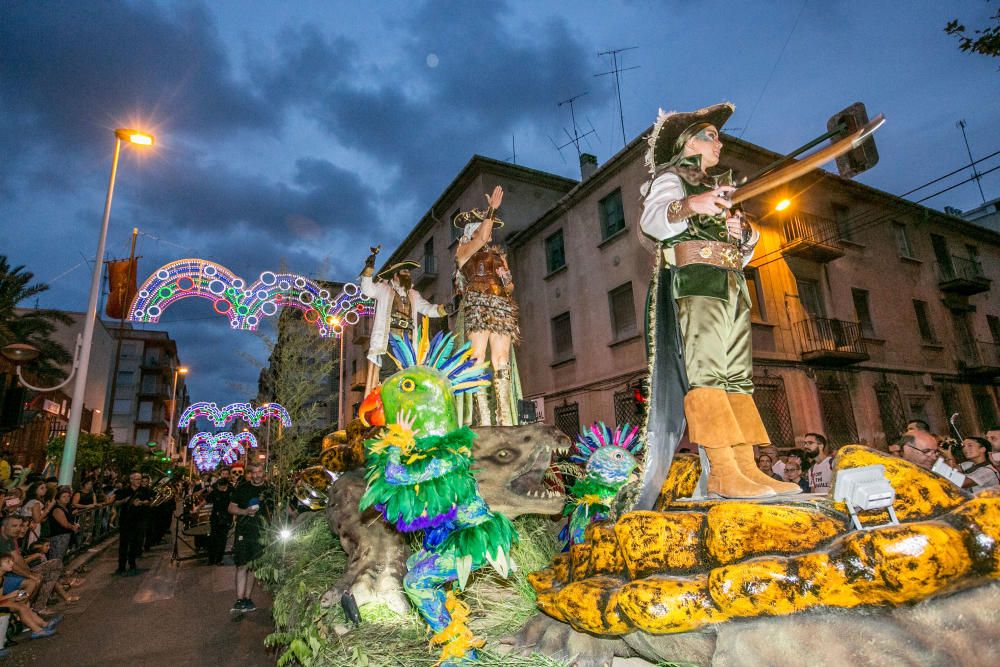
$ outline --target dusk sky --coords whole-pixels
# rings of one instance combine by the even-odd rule
[[[626,133],[630,140],[652,123],[659,108],[689,110],[728,99],[737,105],[727,131],[773,151],[787,152],[824,131],[828,116],[858,100],[889,120],[876,136],[881,162],[857,180],[899,195],[969,163],[957,121],[964,119],[975,159],[1000,149],[1000,59],[963,53],[943,28],[954,17],[972,27],[986,27],[998,4],[979,0],[684,2],[339,2],[298,0],[294,2],[48,2],[7,0],[0,7],[0,217],[4,231],[1,252],[52,286],[38,305],[82,312],[86,301],[117,127],[138,127],[156,133],[157,145],[150,152],[122,149],[106,256],[126,257],[132,227],[139,227],[140,281],[169,260],[195,256],[217,261],[250,280],[283,264],[297,274],[352,281],[361,269],[369,244],[394,248],[473,154],[510,160],[513,135],[518,164],[575,178],[579,173],[575,153],[553,149],[571,120],[559,101],[587,91],[575,106],[582,125],[597,130],[582,147],[603,162],[623,147],[612,77],[594,77],[612,68],[602,51],[637,46],[623,55],[622,95]],[[232,331],[207,301],[191,299],[170,307],[156,327],[176,338],[194,399],[224,402],[252,398],[233,389],[233,382],[255,388],[258,371],[244,356],[266,359],[266,349],[254,334]],[[968,210],[981,204],[979,189],[971,182],[925,203]],[[1000,170],[981,179],[987,200],[1000,197]],[[911,197],[915,200],[971,175],[968,170]],[[1000,155],[980,164],[981,171],[1000,165]]]

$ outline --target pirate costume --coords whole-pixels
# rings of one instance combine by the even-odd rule
[[[641,188],[645,199],[639,228],[644,236],[656,241],[656,264],[647,307],[651,392],[646,429],[648,454],[638,508],[652,509],[687,421],[689,439],[700,446],[710,467],[702,489],[727,498],[754,498],[801,492],[800,486],[774,480],[757,470],[752,446],[771,443],[753,400],[750,299],[742,269],[751,259],[759,233],[747,228],[742,239],[736,240],[729,235],[726,209],[715,215],[692,214],[682,219],[686,199],[733,183],[731,172],[710,176],[701,170],[701,155],[683,156],[683,149],[689,140],[708,127],[721,128],[735,110],[727,102],[689,113],[660,113],[649,139],[646,161],[652,179]],[[676,408],[683,399],[683,417]]]

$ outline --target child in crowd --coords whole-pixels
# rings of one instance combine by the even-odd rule
[[[31,630],[31,638],[36,639],[48,637],[55,633],[55,627],[63,618],[59,615],[54,616],[47,622],[32,610],[27,600],[28,596],[22,589],[15,589],[8,591],[7,576],[13,568],[15,562],[9,553],[2,553],[0,557],[0,572],[4,579],[3,593],[0,597],[0,608],[4,608],[18,617],[24,625]],[[7,653],[0,653],[1,657]]]
[[[25,561],[30,567],[35,568],[48,560],[50,545],[48,538],[40,538],[29,547],[29,552],[25,557]],[[76,595],[72,595],[67,592],[64,582],[61,582],[52,589],[63,602],[70,603],[79,601],[80,597]],[[75,581],[83,582],[83,580],[78,580],[70,579],[70,586]]]

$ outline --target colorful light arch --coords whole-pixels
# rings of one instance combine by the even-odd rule
[[[178,421],[178,428],[183,428],[196,419],[204,417],[210,420],[217,427],[223,427],[239,418],[253,428],[259,428],[267,418],[278,418],[283,426],[288,427],[292,424],[289,414],[285,408],[277,403],[268,403],[256,408],[249,403],[243,402],[229,404],[220,409],[215,402],[198,402],[192,404],[183,412]]]
[[[206,432],[201,432],[192,437],[188,444],[188,448],[192,449],[192,459],[199,470],[205,471],[215,469],[221,461],[228,465],[233,463],[249,449],[257,447],[257,441],[253,434],[245,431],[240,433],[224,432],[214,434]]]
[[[362,316],[370,316],[374,310],[374,301],[364,296],[356,283],[346,283],[339,294],[334,295],[314,281],[296,274],[265,271],[251,285],[223,265],[203,259],[189,258],[174,261],[159,268],[141,285],[129,309],[129,321],[156,323],[169,305],[183,298],[196,297],[211,300],[216,313],[227,316],[233,329],[255,331],[262,318],[276,315],[282,307],[301,309],[305,321],[315,325],[322,337],[339,337],[347,326],[357,324]]]

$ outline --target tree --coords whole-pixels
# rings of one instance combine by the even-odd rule
[[[299,311],[287,308],[279,319],[277,341],[267,341],[271,350],[268,367],[262,370],[260,402],[274,401],[288,410],[292,426],[279,429],[271,419],[258,432],[269,429],[268,433],[257,438],[263,443],[264,438],[269,438],[270,466],[277,474],[274,478],[275,489],[280,502],[286,502],[292,491],[291,473],[307,465],[309,457],[319,453],[325,430],[322,425],[320,404],[331,400],[334,395],[335,379],[338,365],[337,346],[340,342],[334,337],[324,338],[319,336],[314,325],[305,321]]]
[[[110,435],[81,432],[78,444],[75,463],[76,470],[80,473],[91,470],[109,468],[116,470],[120,474],[126,474],[137,469],[144,473],[148,473],[156,477],[164,474],[169,465],[152,456],[147,447],[115,444]],[[50,439],[45,455],[51,460],[61,460],[65,439],[64,435]]]
[[[955,19],[949,22],[945,28],[945,32],[950,35],[955,35],[959,37],[959,47],[962,51],[966,51],[992,57],[1000,57],[1000,9],[991,18],[995,25],[978,30],[974,30],[970,36],[967,32],[966,26]]]
[[[45,383],[65,378],[65,374],[61,367],[71,362],[73,357],[63,346],[51,338],[58,324],[71,324],[73,319],[59,311],[38,308],[17,313],[18,305],[48,290],[49,286],[43,283],[33,283],[34,275],[22,266],[11,267],[6,256],[0,255],[0,347],[15,343],[24,343],[32,345],[41,351],[39,357],[24,366],[27,372]]]

